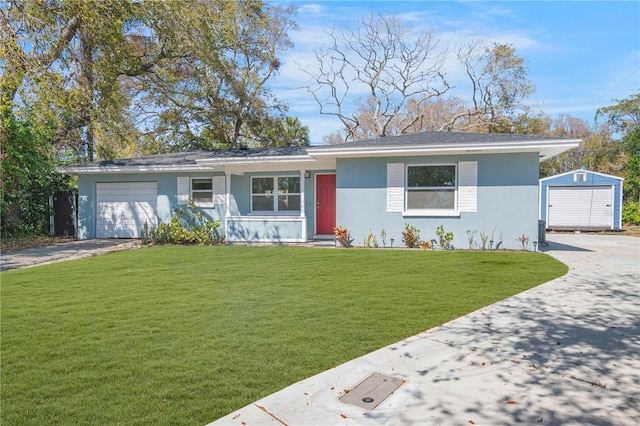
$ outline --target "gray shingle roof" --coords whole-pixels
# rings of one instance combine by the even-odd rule
[[[305,147],[261,148],[204,150],[196,151],[160,154],[136,158],[112,160],[93,163],[78,164],[70,167],[79,168],[100,167],[134,167],[157,166],[182,166],[197,165],[196,160],[250,159],[260,157],[274,157],[307,155],[309,151],[316,152],[328,149],[335,150],[355,148],[367,148],[409,146],[454,145],[476,144],[480,145],[490,143],[538,142],[558,140],[563,138],[522,135],[504,134],[489,134],[450,132],[422,132],[347,143],[338,145],[332,145]]]
[[[118,167],[143,166],[176,165],[196,165],[196,160],[213,159],[236,158],[269,157],[287,156],[298,155],[306,155],[306,147],[287,147],[285,148],[260,148],[238,149],[219,149],[207,151],[205,150],[160,154],[135,158],[102,161],[94,163],[87,163],[77,165],[79,166],[89,166],[89,164],[107,167],[111,166]]]

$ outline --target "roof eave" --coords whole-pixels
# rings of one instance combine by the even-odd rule
[[[317,158],[327,157],[344,158],[396,156],[419,155],[449,155],[472,154],[507,153],[530,152],[540,152],[542,159],[546,159],[576,147],[580,144],[581,139],[563,139],[557,140],[485,144],[461,144],[453,146],[450,144],[424,145],[350,147],[341,146],[331,149],[323,148],[317,149],[309,148],[309,154]]]
[[[116,174],[139,173],[174,172],[187,172],[210,171],[215,170],[215,167],[198,165],[144,165],[134,166],[92,165],[90,166],[61,166],[57,167],[57,172],[64,174],[76,175],[93,174],[98,174],[111,173]]]
[[[215,166],[223,167],[227,165],[253,165],[262,164],[285,163],[294,163],[315,162],[316,160],[312,157],[308,155],[296,155],[292,156],[267,156],[245,157],[217,158],[211,158],[195,160],[198,165]]]

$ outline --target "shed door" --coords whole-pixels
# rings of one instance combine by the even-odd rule
[[[139,238],[145,222],[152,226],[157,226],[156,206],[157,202],[157,182],[112,182],[110,183],[97,183],[96,188],[97,209],[96,222],[96,238]]]
[[[548,227],[580,227],[587,228],[591,227],[608,228],[613,228],[613,192],[611,186],[576,186],[572,187],[548,187]]]

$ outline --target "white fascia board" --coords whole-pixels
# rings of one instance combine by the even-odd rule
[[[603,173],[592,171],[586,169],[578,169],[551,176],[544,178],[540,179],[540,182],[546,181],[552,179],[576,173],[588,173],[616,180],[624,181],[624,178]]]
[[[307,155],[297,155],[299,156],[263,157],[239,158],[213,159],[196,160],[198,164],[209,164],[214,165],[218,168],[233,173],[248,172],[306,170],[316,170],[335,169],[336,165],[335,158],[329,158],[317,159]]]
[[[540,152],[546,159],[580,145],[580,139],[564,139],[556,140],[529,142],[521,142],[486,144],[482,145],[474,144],[465,144],[453,145],[449,144],[396,146],[364,147],[325,149],[317,149],[309,148],[308,153],[312,156],[318,158],[326,157],[343,158],[394,156],[427,155],[442,155],[471,153],[475,154],[496,153]]]
[[[241,173],[262,172],[275,172],[301,170],[311,171],[316,170],[335,170],[336,166],[336,162],[335,159],[323,159],[318,160],[299,162],[275,162],[253,163],[249,164],[245,163],[228,164],[228,163],[221,167],[226,172],[237,174]]]
[[[252,165],[263,164],[286,163],[294,163],[315,162],[316,160],[310,156],[306,155],[298,155],[296,156],[273,156],[251,157],[242,157],[220,158],[204,159],[196,160],[196,164],[203,165],[221,166],[232,165]]]
[[[103,174],[107,173],[112,174],[137,173],[177,172],[191,172],[212,171],[217,169],[210,166],[188,165],[156,165],[134,166],[96,166],[60,166],[55,169],[60,173],[76,175],[87,174]]]

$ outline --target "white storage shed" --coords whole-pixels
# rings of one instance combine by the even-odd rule
[[[546,228],[554,230],[609,230],[622,229],[622,200],[623,178],[581,169],[545,178],[539,180],[539,192],[540,196],[539,205],[539,218],[546,223]]]

